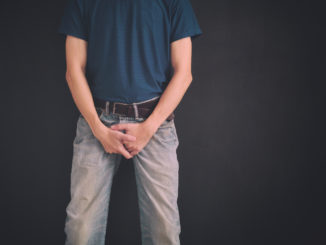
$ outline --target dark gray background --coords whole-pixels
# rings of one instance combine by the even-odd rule
[[[320,1],[234,1],[230,0],[210,1],[191,1],[204,35],[193,42],[193,82],[177,109],[175,121],[180,142],[178,150],[180,165],[179,202],[182,228],[181,241],[182,245],[277,244],[325,244],[325,159],[325,8]],[[1,97],[1,244],[39,244],[54,245],[63,244],[65,236],[63,230],[66,206],[69,200],[69,192],[72,146],[78,113],[65,80],[64,38],[56,33],[66,0],[56,1],[29,1],[1,1],[0,13],[1,39]],[[131,161],[123,161],[114,182],[111,198],[107,238],[110,245],[140,244],[140,232],[133,165]]]

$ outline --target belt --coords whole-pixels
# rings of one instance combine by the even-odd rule
[[[94,103],[95,107],[98,107],[105,111],[108,114],[116,114],[128,117],[143,118],[147,118],[152,112],[155,108],[158,102],[160,97],[155,97],[151,99],[145,101],[132,103],[130,104],[119,102],[109,101],[101,99],[94,97]],[[174,112],[173,112],[165,119],[169,121],[172,120],[175,116]]]

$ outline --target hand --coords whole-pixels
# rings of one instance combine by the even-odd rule
[[[123,131],[127,134],[128,134],[132,135],[136,137],[136,141],[123,141],[124,145],[130,154],[133,156],[137,154],[146,146],[148,142],[156,131],[156,127],[150,127],[148,123],[142,122],[138,122],[140,123],[124,123],[116,124],[111,126],[111,129],[119,131],[119,130]]]
[[[128,159],[133,157],[125,148],[123,144],[125,142],[134,142],[136,139],[136,137],[128,134],[125,134],[116,130],[114,130],[110,128],[103,124],[100,124],[93,132],[94,136],[100,141],[106,152],[110,153],[110,154],[114,153],[118,153],[123,155],[124,157]]]

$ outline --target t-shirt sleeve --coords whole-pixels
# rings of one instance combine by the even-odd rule
[[[189,36],[193,39],[196,38],[202,34],[202,31],[199,25],[195,14],[191,4],[189,0],[172,0],[171,9],[170,43],[179,39]]]
[[[86,41],[88,41],[87,23],[84,5],[82,0],[68,0],[61,18],[61,21],[57,30],[59,34],[67,35],[71,35],[82,39]]]

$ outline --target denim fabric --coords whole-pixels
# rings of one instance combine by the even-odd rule
[[[80,115],[77,122],[76,136],[73,142],[73,154],[71,174],[70,201],[66,209],[65,231],[66,235],[65,245],[104,245],[112,182],[115,174],[118,170],[122,155],[106,153],[101,144],[93,134],[86,120]],[[180,244],[179,235],[181,231],[177,201],[178,195],[178,177],[179,165],[176,150],[179,144],[175,126],[174,119],[170,121],[164,121],[145,147],[136,155],[132,158],[135,171],[139,209],[142,245],[175,245]],[[120,123],[138,123],[146,119],[142,118],[125,117],[117,114],[107,114],[105,110],[96,108],[101,121],[109,127],[113,124]]]

